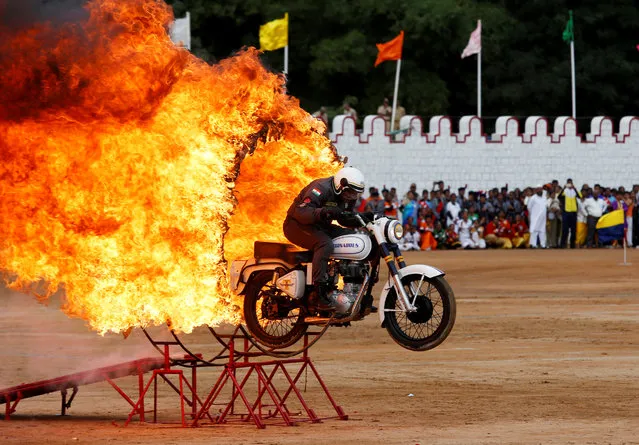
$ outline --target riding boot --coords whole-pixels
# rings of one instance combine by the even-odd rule
[[[322,282],[314,285],[313,289],[308,295],[308,304],[307,304],[309,311],[325,312],[334,311],[335,309],[331,304],[326,298],[326,295],[329,287],[327,283]]]
[[[370,313],[375,313],[379,312],[377,307],[373,305],[373,296],[369,294],[367,294],[366,296],[365,294],[363,301],[363,305],[364,309],[369,308],[370,308]]]

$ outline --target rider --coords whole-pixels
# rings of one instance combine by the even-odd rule
[[[309,309],[319,311],[329,311],[334,310],[325,297],[331,286],[328,279],[327,270],[328,261],[333,251],[333,238],[353,232],[331,223],[336,220],[343,225],[350,225],[340,217],[344,211],[353,211],[354,205],[358,197],[364,190],[364,176],[360,170],[352,167],[344,167],[332,177],[317,179],[302,189],[289,208],[283,226],[284,233],[288,240],[297,245],[313,251],[312,274],[314,289],[309,295],[308,302]]]

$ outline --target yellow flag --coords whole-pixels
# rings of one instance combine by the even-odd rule
[[[284,18],[271,21],[265,24],[260,26],[259,37],[261,50],[271,51],[282,48],[288,45],[288,13],[285,13]]]

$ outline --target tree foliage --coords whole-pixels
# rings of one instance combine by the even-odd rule
[[[482,49],[483,110],[485,115],[570,115],[571,107],[569,46],[561,38],[571,8],[574,12],[578,115],[583,116],[605,115],[618,116],[637,114],[635,105],[639,86],[635,80],[639,62],[639,10],[634,0],[618,0],[609,3],[592,0],[369,0],[312,2],[297,0],[170,0],[178,18],[188,10],[192,16],[193,53],[211,62],[227,57],[244,46],[259,46],[259,25],[289,13],[289,90],[310,112],[322,106],[337,107],[349,96],[357,98],[359,114],[372,114],[385,96],[392,96],[396,64],[388,61],[375,68],[373,64],[377,53],[375,43],[384,42],[405,31],[400,90],[400,100],[409,113],[427,116],[437,114],[460,115],[473,114],[476,109],[476,57],[459,58],[478,19],[482,19]],[[279,72],[283,63],[283,50],[263,53],[264,64]]]

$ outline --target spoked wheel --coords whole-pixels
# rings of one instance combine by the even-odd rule
[[[303,316],[298,302],[277,289],[272,281],[273,271],[264,271],[258,273],[249,281],[244,301],[244,318],[248,329],[258,342],[272,348],[285,348],[295,343],[303,336],[307,329],[307,325],[303,321]]]
[[[402,277],[402,283],[410,301],[418,309],[414,312],[405,312],[399,302],[397,294],[394,288],[390,290],[385,302],[385,327],[395,342],[407,349],[418,351],[424,351],[434,348],[443,342],[451,332],[456,318],[456,304],[453,292],[449,285],[443,277],[429,278],[421,274],[412,274]]]

